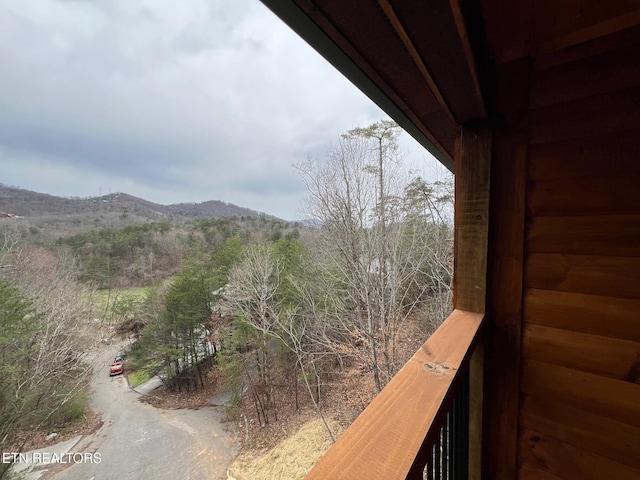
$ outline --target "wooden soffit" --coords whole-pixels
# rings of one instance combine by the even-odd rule
[[[640,26],[640,0],[608,0],[604,1],[582,0],[561,1],[553,0],[515,0],[508,2],[497,0],[481,0],[483,15],[486,20],[486,34],[491,56],[498,65],[522,58],[528,57],[547,62],[551,59],[557,59],[558,64],[570,57],[576,48],[599,39],[617,35],[622,39],[624,33]],[[601,48],[605,49],[612,46],[604,44]]]
[[[261,0],[268,7],[366,94],[447,167],[453,171],[454,147],[460,124],[486,117],[485,103],[473,58],[472,46],[459,3],[454,0],[413,1],[409,0],[352,0],[346,1],[324,0]]]

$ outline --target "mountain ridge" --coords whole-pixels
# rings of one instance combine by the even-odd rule
[[[159,204],[124,192],[120,192],[94,197],[65,197],[42,193],[18,187],[0,184],[0,212],[16,215],[22,217],[36,217],[64,215],[79,215],[100,212],[118,212],[122,214],[135,213],[139,216],[155,220],[162,219],[180,221],[202,218],[211,218],[263,216],[272,219],[280,219],[266,213],[257,211],[219,200],[210,200],[198,203],[194,202],[188,202],[165,205]]]

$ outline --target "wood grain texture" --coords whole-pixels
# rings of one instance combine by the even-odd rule
[[[518,480],[563,480],[563,479],[543,470],[536,466],[526,464],[519,466],[518,475]]]
[[[622,9],[620,15],[604,20],[600,18],[596,20],[591,24],[580,29],[567,32],[549,40],[540,40],[540,38],[545,39],[547,35],[540,36],[535,49],[535,54],[544,54],[550,52],[566,50],[577,45],[587,42],[637,26],[640,22],[640,10],[638,10],[636,5],[632,5],[630,10],[623,13]],[[584,5],[594,5],[604,3],[602,2],[585,2]],[[610,13],[612,9],[600,10],[600,13]],[[556,23],[543,20],[543,24]],[[586,16],[582,12],[578,17],[582,17]],[[627,9],[629,5],[627,1]]]
[[[521,389],[526,394],[573,406],[578,409],[638,427],[640,423],[640,385],[624,381],[609,378],[547,363],[528,359],[523,364]]]
[[[603,456],[583,450],[544,435],[534,430],[523,429],[521,433],[520,447],[519,449],[521,462],[526,465],[530,465],[563,479],[597,480],[614,479],[637,479],[639,471],[632,467],[611,460]]]
[[[524,299],[525,303],[524,314],[525,325],[540,325],[576,331],[584,333],[640,342],[640,299],[625,299],[596,295],[533,289],[526,289]]]
[[[546,53],[548,54],[541,53],[536,56],[535,69],[541,71],[562,65],[571,63],[619,49],[638,44],[640,40],[640,26],[636,26],[630,28],[609,34],[575,46],[569,49]]]
[[[621,380],[640,384],[640,343],[632,341],[600,336],[544,326],[527,325],[523,333],[523,357],[529,359],[538,360],[557,365]],[[579,323],[580,319],[575,317],[575,322]]]
[[[537,216],[624,215],[632,215],[640,212],[640,195],[638,195],[638,185],[640,185],[640,175],[632,175],[616,177],[608,176],[603,171],[603,176],[595,178],[560,179],[529,182],[527,198],[527,207],[528,215],[533,217]]]
[[[526,287],[532,288],[599,295],[624,298],[640,299],[640,258],[558,254],[552,254],[532,253],[527,256],[525,268],[525,283]]]
[[[521,412],[521,423],[524,428],[535,430],[547,436],[592,453],[601,455],[611,460],[627,465],[636,469],[640,469],[640,427],[631,425],[578,409],[570,405],[554,402],[541,397],[524,396]]]
[[[594,136],[620,131],[640,128],[640,87],[636,87],[613,91],[570,102],[532,110],[531,123],[532,127],[531,136],[532,144],[552,142],[556,141]]]
[[[456,380],[460,368],[468,359],[483,318],[482,314],[454,310],[452,314],[398,373],[330,449],[308,475],[306,479],[346,479],[375,478],[394,479],[417,478],[422,471],[430,438],[434,435],[439,427],[437,421],[444,413],[453,393],[450,389]]]
[[[640,257],[640,215],[608,215],[606,216],[588,216],[536,217],[530,219],[528,223],[525,246],[528,253],[561,253],[585,255]]]
[[[484,313],[486,297],[487,260],[490,181],[491,133],[487,127],[462,127],[456,162],[455,191],[455,230],[454,307],[459,309]]]
[[[529,181],[588,178],[593,180],[605,177],[612,177],[617,178],[630,175],[640,175],[640,129],[628,129],[620,131],[603,133],[594,136],[575,138],[532,146],[530,150],[530,161],[527,167],[527,173]]]
[[[561,65],[555,68],[537,72],[534,76],[532,94],[532,108],[538,108],[556,104],[590,97],[604,93],[640,85],[640,44],[632,44],[621,48]],[[589,78],[588,82],[584,79]]]

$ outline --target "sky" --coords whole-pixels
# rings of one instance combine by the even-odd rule
[[[0,0],[0,183],[54,195],[88,197],[124,192],[161,204],[220,200],[291,220],[302,218],[301,207],[306,189],[292,165],[311,157],[321,161],[339,134],[389,117],[257,0]],[[401,134],[401,147],[413,163],[433,170],[437,161],[406,133]]]

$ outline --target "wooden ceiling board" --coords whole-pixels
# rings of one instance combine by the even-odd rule
[[[491,56],[498,65],[526,57],[531,53],[531,38],[532,0],[514,0],[507,2],[496,0],[480,0],[485,21],[487,42]]]
[[[316,2],[317,7],[327,19],[367,64],[371,68],[405,101],[409,103],[419,117],[441,110],[442,107],[428,87],[420,71],[390,23],[377,4],[368,0],[353,0],[349,2]]]
[[[483,99],[474,81],[475,73],[467,62],[467,57],[464,52],[464,48],[454,13],[448,0],[442,0],[427,2],[415,2],[405,0],[393,2],[393,8],[425,65],[427,65],[430,73],[456,120],[460,124],[486,116]]]

